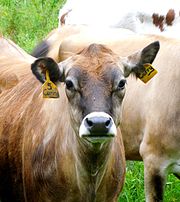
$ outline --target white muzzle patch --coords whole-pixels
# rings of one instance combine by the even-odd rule
[[[113,118],[108,114],[104,112],[93,112],[89,114],[83,119],[83,120],[80,126],[79,132],[79,136],[82,138],[86,138],[92,142],[102,142],[111,138],[115,137],[117,134],[117,129],[114,122]]]

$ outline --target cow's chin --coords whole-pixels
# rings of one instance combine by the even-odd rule
[[[117,132],[117,131],[113,118],[108,114],[104,112],[93,112],[84,117],[84,118],[80,126],[79,133],[80,138],[82,138],[90,143],[95,144],[100,143],[104,143],[110,141],[116,136]]]

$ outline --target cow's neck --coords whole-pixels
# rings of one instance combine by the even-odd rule
[[[87,144],[79,140],[77,148],[76,165],[76,170],[78,181],[78,185],[82,193],[89,193],[90,196],[96,198],[96,194],[103,180],[107,175],[108,169],[108,165],[110,162],[112,158],[111,159],[112,151],[112,142],[107,142],[103,144],[97,144],[95,145]],[[91,198],[91,201],[93,201],[93,198]]]

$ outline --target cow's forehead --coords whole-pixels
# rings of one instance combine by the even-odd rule
[[[110,74],[111,71],[115,71],[116,68],[117,70],[121,68],[120,62],[120,58],[114,53],[109,49],[102,45],[94,44],[93,44],[91,45],[78,54],[72,57],[68,65],[71,66],[71,70],[74,72],[72,69],[74,69],[78,72],[84,74],[90,74],[96,76],[104,75],[106,74]]]
[[[82,63],[78,62],[71,64],[72,65],[68,72],[67,71],[66,77],[69,76],[82,80],[89,79],[102,79],[111,80],[114,78],[121,77],[119,76],[124,76],[122,69],[122,68],[119,63],[117,63],[113,61],[107,61],[103,63],[96,63],[92,61],[86,61],[86,63]]]

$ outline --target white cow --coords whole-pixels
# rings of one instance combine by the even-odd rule
[[[59,13],[59,27],[63,24],[83,24],[90,25],[105,26],[126,28],[131,30],[137,33],[144,34],[159,34],[179,38],[180,36],[180,0],[164,0],[166,1],[156,0],[147,1],[141,0],[135,0],[137,1],[129,0],[124,1],[118,0],[105,1],[103,0],[68,0],[64,6]]]

